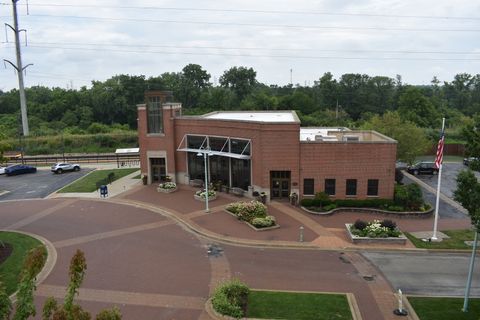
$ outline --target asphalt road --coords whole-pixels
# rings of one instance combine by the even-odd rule
[[[463,296],[465,288],[470,258],[470,254],[436,253],[423,253],[366,252],[361,253],[380,269],[385,277],[389,280],[395,290],[401,289],[405,293],[410,294],[440,296]],[[478,260],[475,266],[471,292],[472,296],[480,297],[480,264]]]
[[[37,169],[37,172],[32,174],[26,174],[15,176],[0,175],[0,190],[5,190],[10,192],[0,196],[0,201],[9,200],[28,199],[43,198],[66,185],[76,180],[93,170],[88,168],[82,168],[82,170],[78,172],[68,172],[61,174],[54,174],[46,168]]]

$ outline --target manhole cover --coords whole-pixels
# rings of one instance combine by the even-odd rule
[[[375,279],[375,275],[366,275],[362,277],[364,278],[363,279],[367,281],[373,281]]]
[[[207,252],[208,256],[214,257],[218,257],[222,255],[223,253],[223,249],[219,246],[215,244],[209,244],[207,247]]]

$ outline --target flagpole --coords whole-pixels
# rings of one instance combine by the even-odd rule
[[[441,180],[443,164],[443,149],[442,152],[442,160],[439,167],[438,177],[437,186],[436,202],[435,207],[435,212],[434,223],[433,234],[431,238],[431,240],[435,241],[438,240],[437,235],[438,220],[439,202],[440,198]],[[445,122],[445,118],[443,118],[442,123],[442,132],[444,135]]]

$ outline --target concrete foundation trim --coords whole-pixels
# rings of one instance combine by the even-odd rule
[[[400,244],[405,245],[407,240],[406,236],[402,234],[398,237],[377,238],[365,237],[357,237],[352,234],[349,228],[353,225],[351,224],[345,224],[347,234],[352,242],[352,243],[356,244],[367,243],[381,243],[396,244]]]
[[[52,271],[56,263],[57,259],[57,253],[55,248],[52,243],[45,238],[41,236],[34,234],[26,232],[21,231],[0,229],[0,232],[13,232],[29,236],[36,239],[42,243],[45,247],[47,251],[47,258],[45,263],[42,269],[38,274],[36,278],[36,286],[40,285],[48,276]],[[11,300],[14,304],[16,301],[16,292],[9,296]]]

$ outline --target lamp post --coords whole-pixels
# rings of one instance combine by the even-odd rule
[[[207,159],[208,147],[204,152],[201,152],[197,153],[197,156],[202,156],[202,153],[203,153],[204,162],[205,172],[205,195],[205,199],[206,207],[205,212],[209,213],[209,204],[208,185],[208,176]]]

